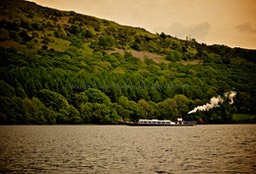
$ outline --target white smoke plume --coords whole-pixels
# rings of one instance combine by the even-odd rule
[[[236,96],[237,92],[235,91],[230,91],[225,93],[224,92],[225,97],[229,100],[229,104],[233,104],[234,102],[233,98]]]
[[[194,113],[198,111],[208,111],[213,108],[218,107],[219,107],[219,103],[223,103],[224,99],[222,97],[218,96],[219,97],[213,97],[210,99],[210,103],[204,104],[206,105],[198,106],[192,110],[187,113],[189,114]],[[233,104],[234,102],[233,98],[236,96],[237,92],[233,91],[229,91],[229,92],[224,93],[225,98],[229,100],[229,104]]]
[[[210,103],[204,104],[206,105],[199,106],[195,108],[189,112],[187,113],[189,114],[194,113],[198,111],[207,111],[213,108],[218,107],[219,107],[219,103],[223,103],[224,99],[219,96],[217,97],[213,97],[210,99]]]

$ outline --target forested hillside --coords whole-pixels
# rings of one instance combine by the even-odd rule
[[[211,97],[221,95],[230,90],[237,91],[234,104],[230,105],[227,101],[208,112],[199,112],[189,115],[189,119],[197,120],[201,118],[206,123],[227,123],[232,122],[232,113],[256,113],[256,79],[255,75],[256,61],[256,50],[251,50],[239,48],[232,48],[222,45],[215,45],[209,46],[192,41],[178,39],[164,33],[152,34],[144,29],[120,25],[114,22],[89,16],[78,14],[74,12],[60,11],[39,6],[34,3],[18,0],[1,0],[0,5],[0,124],[80,124],[85,123],[114,124],[124,121],[133,121],[143,118],[174,119],[178,117],[186,117],[187,113],[195,107],[209,102]],[[255,116],[252,121],[256,120]]]

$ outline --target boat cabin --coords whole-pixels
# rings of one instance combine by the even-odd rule
[[[169,120],[165,120],[151,119],[139,119],[138,124],[154,124],[165,125],[174,124],[176,123]]]
[[[177,118],[177,124],[183,124],[183,119],[181,118]]]

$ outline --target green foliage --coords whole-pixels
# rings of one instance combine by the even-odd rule
[[[93,34],[90,30],[83,30],[81,34],[83,37],[88,38],[93,38],[94,35]]]
[[[128,110],[130,110],[130,119],[133,121],[138,121],[140,117],[141,113],[141,111],[137,103],[133,101],[129,101]]]
[[[111,102],[108,96],[107,97],[104,93],[97,89],[91,88],[88,89],[84,92],[87,97],[88,97],[88,101],[92,103],[100,103],[108,105],[110,105]]]
[[[71,45],[71,46],[68,47],[65,51],[66,54],[73,57],[74,56],[79,56],[80,55],[79,51],[77,47]]]
[[[241,92],[237,94],[236,101],[238,111],[242,113],[248,113],[250,110],[252,102],[251,104],[250,100],[251,102],[251,98],[250,94],[249,94],[246,92]]]
[[[19,37],[23,39],[21,40],[25,42],[25,43],[32,40],[32,36],[31,38],[25,30],[24,30],[19,33]]]
[[[54,33],[56,37],[66,39],[67,37],[67,31],[66,33],[65,29],[61,28],[62,29],[57,29]]]
[[[86,103],[87,101],[88,103],[88,98],[85,92],[81,92],[79,93],[74,95],[73,101],[74,105],[76,108],[80,108],[81,106],[82,105]]]
[[[179,52],[175,50],[171,50],[167,53],[166,58],[167,59],[174,62],[176,61],[180,61],[182,57],[182,54]]]
[[[47,121],[44,116],[44,113],[47,108],[43,105],[39,99],[35,98],[34,97],[31,101],[29,98],[25,98],[23,101],[24,108],[27,116],[29,119],[29,123],[36,124],[43,124],[47,123]]]
[[[23,1],[14,5],[10,3],[5,4],[8,10],[3,9],[0,31],[0,124],[79,124],[86,123],[109,124],[116,124],[122,121],[135,121],[141,118],[175,119],[179,117],[185,118],[187,113],[195,107],[207,103],[211,97],[219,95],[230,90],[234,90],[238,92],[234,105],[230,105],[226,102],[219,107],[206,112],[199,112],[190,116],[195,120],[202,118],[205,123],[227,123],[232,122],[232,113],[256,113],[256,78],[255,73],[256,51],[239,48],[234,49],[221,45],[207,46],[203,44],[176,39],[164,33],[158,34],[152,34],[143,29],[123,26],[116,23],[70,12],[59,11],[38,6],[33,3]]]
[[[10,97],[10,98],[15,96],[15,90],[12,86],[8,85],[5,81],[1,80],[0,81],[0,96],[3,96]]]
[[[38,98],[43,102],[46,107],[49,107],[56,111],[60,111],[62,108],[67,109],[69,106],[68,102],[65,97],[64,97],[60,94],[56,92],[46,89],[42,89],[44,90],[40,90],[38,94]]]
[[[98,45],[99,43],[99,45],[104,47],[105,49],[109,49],[113,47],[114,45],[115,47],[115,40],[112,36],[106,35],[102,36],[99,38]]]
[[[137,42],[135,40],[131,46],[132,49],[139,51],[142,49],[140,44]]]
[[[246,114],[242,113],[240,114],[234,114],[232,120],[233,122],[238,123],[256,123],[256,115],[254,114]]]
[[[220,123],[230,123],[232,122],[232,118],[235,110],[234,109],[232,106],[233,105],[228,104],[228,102],[224,102],[224,103],[219,106],[221,107],[217,107],[212,109],[207,112],[203,112],[203,116],[202,117],[204,122],[207,123],[215,123],[213,124]]]
[[[31,27],[35,30],[41,30],[42,28],[42,24],[37,22],[33,22],[31,25]]]
[[[151,109],[150,105],[146,100],[142,99],[138,101],[138,104],[140,108],[141,112],[141,116],[139,117],[144,118],[148,118],[150,111],[151,113]]]
[[[1,32],[0,37],[0,41],[4,41],[9,39],[10,37],[9,36],[9,32],[7,30],[0,28],[0,34]]]
[[[98,103],[91,103],[87,102],[81,106],[81,116],[85,124],[86,123],[91,123],[110,124],[115,124],[121,121],[121,119],[118,115],[115,110],[111,111],[111,110],[107,105]]]
[[[16,96],[22,98],[28,97],[27,96],[27,95],[25,91],[22,87],[21,85],[21,87],[17,87],[15,91],[16,92]]]
[[[18,32],[17,31],[13,31],[11,32],[10,33],[10,39],[11,37],[14,41],[21,42],[22,40],[22,38],[20,37]],[[1,34],[2,36],[2,33]],[[1,40],[1,39],[0,38],[0,40]]]
[[[70,27],[69,32],[75,35],[80,33],[80,27],[76,24],[74,24]]]
[[[83,44],[83,42],[81,40],[74,36],[74,37],[71,38],[71,46],[75,46],[77,48],[81,48]]]
[[[104,104],[94,103],[93,106],[94,112],[93,110],[92,119],[92,123],[102,123],[104,124],[111,123],[111,121],[109,117],[110,115],[110,111],[108,107]]]
[[[12,97],[14,98],[4,97],[6,96],[2,97],[1,95],[0,100],[0,123],[3,124],[27,124],[29,123],[29,119],[27,117],[22,101],[20,98]]]
[[[80,116],[80,113],[74,106],[70,105],[70,106],[67,110],[69,117],[68,123],[74,124],[78,124],[82,123],[82,120]]]
[[[85,123],[92,123],[93,119],[92,121],[93,113],[93,104],[88,102],[86,103],[81,105],[80,114],[81,114],[81,118],[84,124]]]

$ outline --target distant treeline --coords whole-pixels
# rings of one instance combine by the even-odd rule
[[[54,51],[39,51],[37,55],[26,55],[18,52],[14,49],[0,49],[1,60],[0,81],[1,100],[0,105],[0,120],[2,124],[53,124],[70,123],[74,124],[85,123],[91,123],[114,124],[123,121],[137,120],[140,118],[174,119],[178,117],[182,117],[186,118],[186,113],[195,107],[208,102],[211,97],[219,95],[233,88],[240,89],[233,105],[229,105],[227,101],[219,107],[207,112],[201,112],[189,116],[189,119],[197,120],[201,117],[205,123],[221,123],[232,122],[232,114],[235,112],[255,112],[255,101],[251,97],[253,93],[243,92],[245,91],[254,92],[255,78],[253,75],[254,70],[254,66],[247,64],[234,65],[232,64],[227,65],[223,64],[205,63],[201,65],[183,65],[179,63],[163,63],[159,64],[147,58],[144,62],[128,53],[123,56],[120,54],[105,54],[101,52],[95,52],[91,58],[81,58],[82,56],[72,55]],[[247,83],[237,83],[238,79],[246,81]]]

